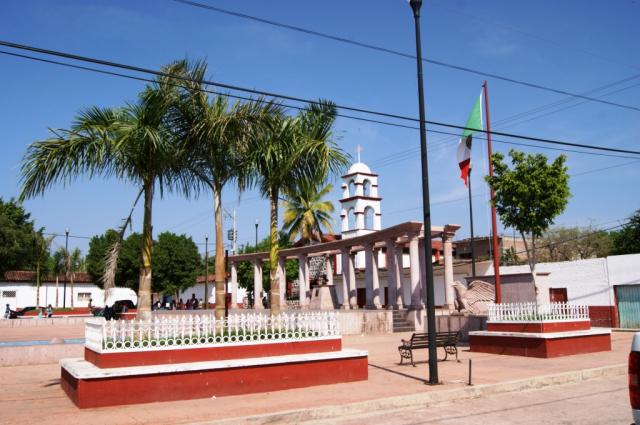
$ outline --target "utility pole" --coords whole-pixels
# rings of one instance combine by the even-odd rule
[[[422,195],[424,230],[425,263],[426,267],[426,286],[425,291],[427,315],[427,323],[429,347],[429,385],[439,384],[438,373],[435,321],[434,287],[431,233],[431,225],[429,191],[427,151],[426,140],[425,106],[423,84],[421,39],[420,32],[420,9],[422,5],[422,0],[409,0],[413,12],[415,28],[419,106],[420,132],[421,168],[422,184]]]
[[[69,275],[70,257],[69,258],[68,246],[69,228],[66,228],[65,231],[65,278],[63,288],[63,309],[66,308],[66,291],[67,283]]]
[[[259,221],[260,220],[256,219],[255,226],[255,245],[257,251],[258,241],[258,229]]]

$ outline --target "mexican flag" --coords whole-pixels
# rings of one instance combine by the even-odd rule
[[[461,174],[460,175],[466,185],[468,185],[468,179],[471,168],[471,157],[472,135],[478,131],[473,129],[483,129],[482,118],[482,92],[474,105],[474,106],[465,126],[466,128],[463,132],[457,147],[457,158]]]

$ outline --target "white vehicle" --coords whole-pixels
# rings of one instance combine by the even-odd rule
[[[640,424],[640,331],[634,335],[632,342],[631,351],[629,355],[628,366],[629,394],[633,417],[636,424]]]
[[[132,305],[137,305],[138,298],[136,292],[129,288],[123,288],[115,287],[117,288],[112,288],[106,291],[105,298],[105,306],[111,306],[117,301],[129,300],[134,304]]]

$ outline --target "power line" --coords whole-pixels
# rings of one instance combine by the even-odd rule
[[[233,85],[207,80],[197,80],[186,77],[153,70],[131,65],[122,64],[88,57],[8,42],[0,40],[0,44],[8,47],[36,52],[43,54],[61,57],[74,60],[87,62],[139,72],[168,78],[172,78],[184,81],[210,85],[237,91],[298,102],[318,105],[321,102],[293,96],[258,90],[245,88]],[[492,131],[492,135],[496,135],[546,143],[577,147],[596,150],[640,155],[640,151],[638,151],[575,143],[523,135]],[[348,106],[335,104],[336,108],[356,112],[415,122],[421,122],[418,118]],[[481,133],[488,133],[483,129],[478,129],[436,121],[424,120],[426,124],[441,126],[463,130],[471,130]],[[116,73],[102,71],[102,73],[121,76]],[[87,67],[78,67],[78,69],[93,70]],[[125,78],[137,79],[137,77],[127,76]],[[42,60],[43,62],[54,63],[54,61]],[[29,59],[34,59],[25,55],[20,55]],[[66,66],[77,67],[67,63]],[[0,52],[4,54],[12,54],[8,52]]]
[[[305,28],[237,12],[193,1],[185,0],[171,0],[175,2],[190,6],[254,21],[282,28],[339,42],[415,60],[415,56],[411,54],[367,43],[361,42],[351,39]],[[424,62],[435,65],[507,82],[528,87],[573,97],[617,107],[636,111],[640,111],[639,107],[631,106],[599,99],[546,86],[479,70],[464,66],[456,65],[433,59],[423,58]]]

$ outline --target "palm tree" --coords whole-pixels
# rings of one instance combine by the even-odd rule
[[[198,62],[188,65],[188,82],[183,83],[186,90],[181,92],[183,96],[180,101],[178,123],[179,131],[188,142],[190,152],[188,165],[198,180],[212,191],[214,203],[215,250],[215,280],[216,318],[224,318],[225,306],[225,275],[222,191],[227,184],[235,180],[241,192],[244,188],[247,173],[246,162],[242,160],[247,154],[248,147],[247,140],[255,131],[255,127],[277,108],[274,104],[270,103],[263,107],[258,102],[238,103],[231,104],[227,96],[218,96],[210,99],[202,81],[206,75],[207,66],[205,62]],[[207,288],[205,286],[205,305],[208,304]]]
[[[118,109],[91,107],[79,113],[70,129],[53,131],[53,138],[33,143],[29,146],[22,163],[21,172],[22,189],[20,199],[41,195],[50,186],[61,181],[64,185],[80,175],[101,175],[107,177],[113,176],[133,183],[144,191],[143,242],[141,252],[140,278],[138,297],[138,317],[147,320],[151,318],[151,307],[152,204],[156,185],[162,195],[165,187],[169,189],[180,188],[186,195],[194,187],[187,174],[180,172],[180,167],[176,165],[177,159],[182,158],[182,144],[172,131],[168,117],[175,102],[176,89],[172,79],[168,77],[160,77],[140,94],[138,102]],[[184,72],[185,62],[177,62],[162,69],[164,74],[174,74]]]
[[[334,207],[332,201],[324,201],[321,199],[325,196],[333,189],[333,185],[329,184],[322,188],[314,182],[304,181],[296,185],[293,190],[287,191],[284,206],[283,227],[287,232],[288,236],[292,240],[298,235],[302,239],[308,242],[315,240],[322,241],[323,228],[331,229],[334,221],[331,215],[334,211]]]
[[[66,251],[64,247],[60,247],[54,252],[53,256],[53,271],[56,277],[56,293],[55,304],[56,308],[59,307],[59,292],[58,288],[59,284],[59,274],[66,270],[65,261],[66,255]]]
[[[281,308],[279,282],[277,278],[277,268],[279,247],[278,242],[278,203],[280,194],[305,181],[324,181],[329,174],[335,174],[347,165],[348,156],[333,142],[331,129],[336,116],[336,106],[329,102],[322,101],[303,110],[295,117],[285,116],[281,113],[271,114],[262,132],[252,139],[248,157],[252,173],[249,183],[257,186],[263,196],[270,200],[270,257],[270,297],[272,314],[278,314]]]

